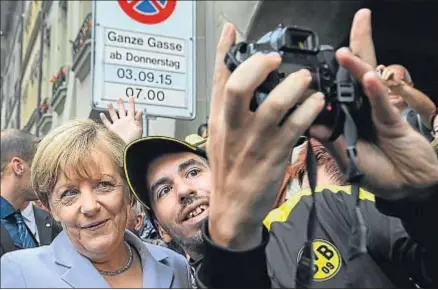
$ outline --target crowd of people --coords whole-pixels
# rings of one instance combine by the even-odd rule
[[[225,24],[218,45],[208,124],[201,124],[197,133],[182,140],[163,136],[142,137],[142,112],[136,112],[134,98],[129,99],[127,109],[120,98],[117,111],[112,104],[108,107],[109,117],[101,114],[102,124],[89,120],[73,120],[51,131],[41,140],[22,130],[8,129],[1,132],[1,288],[304,288],[429,288],[438,286],[437,249],[438,239],[433,229],[438,216],[438,129],[437,107],[424,93],[417,89],[407,68],[398,64],[378,66],[372,41],[371,11],[361,8],[354,17],[350,35],[350,49],[340,48],[336,55],[337,61],[359,80],[371,105],[370,121],[374,125],[377,142],[358,140],[356,162],[364,177],[353,182],[347,178],[350,164],[344,135],[331,141],[331,127],[312,124],[324,106],[324,95],[318,92],[303,99],[312,77],[306,69],[292,73],[274,89],[254,113],[248,109],[254,91],[281,62],[279,54],[255,54],[231,73],[224,64],[225,54],[235,42],[236,30],[232,24]],[[288,195],[286,184],[298,179],[301,191]],[[365,241],[351,242],[355,230],[364,232]],[[315,171],[308,166],[309,149],[317,161]],[[364,227],[355,228],[358,210]],[[291,163],[291,150],[298,150],[298,159]],[[309,221],[313,211],[318,213],[310,229]],[[292,114],[287,112],[299,102],[300,106]],[[354,200],[355,189],[361,202]]]

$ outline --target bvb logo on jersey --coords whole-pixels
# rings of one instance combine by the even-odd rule
[[[335,246],[329,242],[321,239],[315,239],[313,242],[313,247],[315,259],[314,262],[314,281],[325,281],[330,279],[335,276],[341,267],[342,261],[341,255]],[[304,245],[300,250],[298,257],[298,261],[300,260],[304,247]]]

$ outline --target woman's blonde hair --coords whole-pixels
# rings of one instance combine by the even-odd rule
[[[123,181],[126,186],[126,181],[123,170],[123,159],[124,149],[126,145],[118,135],[92,120],[72,120],[65,124],[56,128],[43,138],[39,145],[32,164],[31,171],[31,183],[39,198],[44,206],[50,209],[49,202],[50,196],[59,177],[62,172],[67,175],[71,174],[78,178],[85,179],[91,177],[90,167],[98,168],[97,164],[89,164],[94,161],[91,155],[95,150],[99,149],[110,158],[116,167]]]

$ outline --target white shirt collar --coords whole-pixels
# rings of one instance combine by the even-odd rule
[[[30,201],[28,205],[25,209],[24,208],[21,212],[21,213],[23,217],[26,221],[35,222],[34,214],[33,205]]]

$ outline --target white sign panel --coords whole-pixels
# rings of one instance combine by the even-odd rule
[[[195,1],[173,1],[158,0],[154,1],[93,1],[93,9],[94,27],[93,34],[94,46],[92,58],[93,64],[92,70],[93,76],[93,107],[102,110],[106,110],[109,103],[114,103],[121,97],[126,103],[132,95],[136,101],[136,110],[146,110],[148,116],[155,116],[184,119],[194,119],[196,107],[196,83],[195,40],[196,33],[195,29],[196,21]]]

